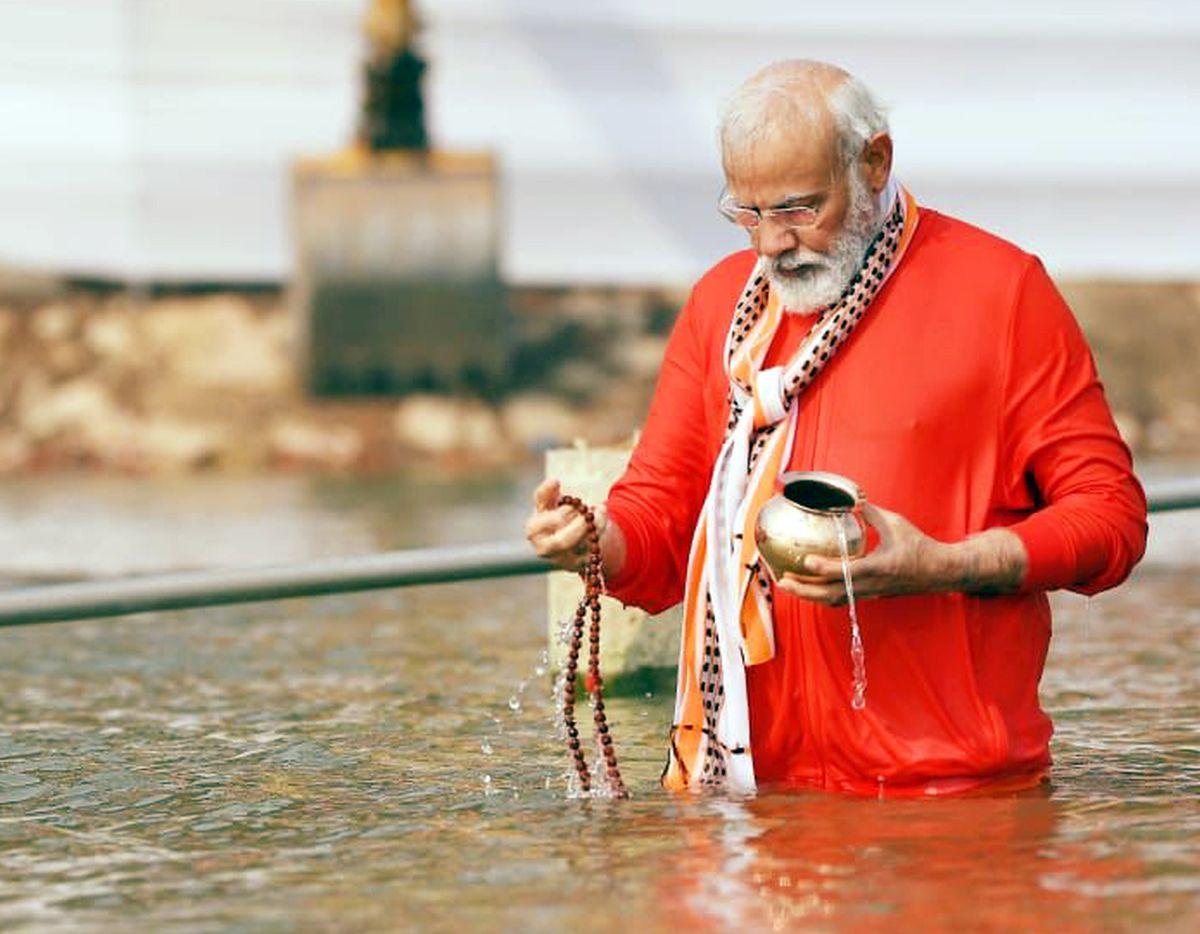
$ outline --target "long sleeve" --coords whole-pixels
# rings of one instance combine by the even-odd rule
[[[622,571],[608,583],[608,592],[621,601],[657,613],[682,600],[690,542],[707,490],[711,466],[708,440],[705,385],[709,364],[698,322],[698,286],[677,318],[667,346],[656,387],[641,436],[625,473],[611,490],[607,502],[610,520],[616,522],[624,534],[627,550]]]
[[[1029,558],[1022,588],[1025,592],[1066,587],[1089,595],[1116,585],[1125,578],[1144,551],[1147,527],[1145,495],[1132,470],[1131,454],[1117,432],[1087,344],[1072,313],[1039,262],[1031,258],[1018,290],[1007,353],[1001,449],[1012,497],[1032,496],[1033,513],[1010,527],[1023,541]]]

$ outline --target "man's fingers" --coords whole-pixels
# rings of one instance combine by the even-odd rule
[[[538,540],[547,540],[557,535],[566,527],[577,521],[582,523],[582,518],[570,508],[566,506],[535,514],[526,524],[527,537],[536,544]]]
[[[790,575],[776,584],[776,588],[789,594],[809,601],[830,606],[841,606],[848,603],[844,584],[840,582],[807,582]],[[865,600],[880,596],[880,588],[877,582],[863,582],[862,588],[856,583],[854,587],[856,599]]]
[[[777,583],[787,582],[805,585],[821,585],[830,583],[831,579],[823,576],[804,574],[800,574],[793,572],[786,572],[782,581],[777,581]]]
[[[557,478],[548,478],[540,483],[533,492],[534,511],[525,522],[525,535],[536,554],[566,570],[576,570],[581,567],[588,550],[586,519],[573,506],[559,505],[561,485]],[[603,533],[607,525],[607,512],[601,503],[593,511],[597,533]]]
[[[811,582],[823,582],[827,583],[842,582],[844,578],[841,560],[818,555],[810,555],[805,558],[804,573],[795,576]],[[851,558],[847,564],[853,581],[867,580],[887,571],[891,553],[882,546],[869,554],[860,558]]]
[[[780,589],[799,598],[826,605],[835,606],[846,602],[845,590],[841,585],[826,583],[803,583],[794,576],[789,574],[775,585]]]
[[[893,573],[893,552],[885,546],[881,546],[862,558],[851,559],[848,564],[853,585],[857,588],[861,585],[865,586],[879,578],[885,578]],[[822,560],[819,566],[821,573],[812,575],[828,581],[844,581],[840,560],[829,563],[827,558]]]
[[[811,554],[804,559],[804,571],[806,576],[827,580],[841,579],[843,574],[841,560],[827,557],[820,555]]]
[[[556,531],[548,535],[539,543],[539,553],[545,556],[550,556],[575,551],[584,538],[586,531],[586,524],[581,516],[577,516]]]
[[[560,481],[556,478],[547,478],[534,490],[533,499],[535,508],[541,511],[552,509],[557,505],[561,490]]]
[[[898,514],[882,508],[868,502],[862,506],[862,515],[866,522],[878,531],[881,547],[888,547],[896,538],[895,532],[896,520],[900,518]]]
[[[526,537],[530,539],[537,537],[555,533],[567,523],[576,514],[568,507],[560,507],[553,509],[534,513],[526,523]]]

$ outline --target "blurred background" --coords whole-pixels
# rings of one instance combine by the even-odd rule
[[[572,5],[542,0],[441,0],[414,6],[394,0],[4,0],[0,19],[0,471],[84,466],[138,473],[220,468],[383,469],[423,459],[507,464],[576,437],[603,444],[626,438],[640,419],[670,321],[691,280],[742,241],[713,209],[721,181],[713,131],[722,101],[754,69],[775,58],[807,55],[837,62],[864,78],[891,108],[899,172],[923,202],[999,233],[1043,257],[1088,329],[1125,436],[1141,455],[1190,456],[1200,451],[1199,252],[1187,226],[1200,211],[1200,6],[1181,0],[1137,4],[1019,0],[982,12],[944,0],[812,9],[788,3],[663,5],[614,0]]]
[[[429,137],[435,147],[494,152],[505,197],[500,225],[500,268],[510,285],[686,285],[725,251],[742,245],[712,210],[721,181],[712,139],[721,102],[752,70],[777,57],[813,56],[840,63],[865,79],[891,107],[900,171],[927,202],[977,222],[1039,253],[1061,277],[1193,279],[1198,255],[1185,226],[1200,210],[1200,127],[1196,126],[1200,8],[1184,0],[1138,3],[1012,1],[984,13],[944,0],[803,8],[784,2],[755,3],[752,15],[730,3],[647,4],[621,0],[576,4],[537,0],[431,0],[414,8],[422,17],[414,48],[431,64],[424,82]],[[124,282],[285,283],[296,268],[288,225],[290,171],[295,158],[338,151],[356,138],[364,96],[368,0],[49,0],[7,3],[3,9],[1,253],[10,264]]]
[[[617,469],[645,411],[669,329],[693,279],[744,241],[715,211],[721,181],[714,132],[722,102],[751,72],[779,57],[825,58],[859,74],[890,107],[899,173],[921,202],[1005,236],[1044,259],[1087,331],[1121,429],[1146,480],[1200,472],[1200,5],[1191,0],[1016,0],[986,5],[938,0],[842,3],[589,0],[0,0],[0,583],[261,565],[392,550],[518,539],[545,451],[578,466],[569,488],[581,493]],[[546,632],[567,612],[540,576],[0,630],[0,926],[45,929],[315,929],[593,929],[606,921],[673,930],[692,909],[717,930],[897,925],[965,928],[1182,930],[1200,912],[1199,797],[1200,512],[1155,513],[1146,557],[1128,584],[1095,600],[1055,593],[1055,638],[1040,696],[1056,722],[1054,796],[902,806],[817,797],[672,802],[656,786],[671,716],[669,687],[611,699],[616,734],[635,799],[627,808],[564,801],[562,745],[552,733]],[[631,620],[662,649],[678,626]],[[605,671],[617,659],[606,614]]]

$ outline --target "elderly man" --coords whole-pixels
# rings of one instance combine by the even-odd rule
[[[810,787],[873,795],[939,794],[1036,785],[1048,774],[1051,725],[1037,697],[1052,624],[1045,592],[1062,587],[1092,594],[1122,581],[1144,550],[1145,502],[1077,324],[1038,260],[1005,241],[919,204],[892,176],[892,143],[884,115],[864,85],[838,68],[813,61],[769,65],[737,91],[721,121],[720,137],[727,188],[719,210],[749,233],[752,249],[725,257],[696,284],[674,327],[641,440],[600,516],[602,558],[610,594],[655,613],[685,599],[683,648],[665,784],[671,789]],[[854,703],[850,624],[840,561],[809,557],[803,573],[772,582],[752,545],[753,516],[784,470],[828,470],[852,478],[867,492],[873,549],[850,565],[860,619],[868,685],[865,704]],[[558,482],[540,485],[526,532],[537,553],[569,569],[578,566],[584,524],[557,505]]]

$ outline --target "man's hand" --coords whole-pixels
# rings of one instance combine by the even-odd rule
[[[587,527],[584,517],[570,506],[557,506],[561,493],[561,483],[553,477],[541,482],[533,494],[534,510],[525,525],[526,536],[536,554],[564,570],[581,571],[587,555]],[[603,568],[606,577],[613,577],[618,573],[623,562],[625,550],[624,538],[616,524],[608,522],[605,506],[601,504],[593,507],[596,529],[600,539]]]
[[[1027,559],[1023,543],[1014,533],[1002,528],[992,529],[956,543],[945,543],[928,536],[900,514],[867,503],[863,509],[863,517],[879,533],[880,545],[865,557],[850,560],[854,596],[861,598],[955,591],[977,594],[998,594],[1016,592],[1024,575]],[[776,586],[787,593],[812,601],[830,605],[846,603],[846,592],[840,560],[813,555],[805,559],[805,574],[786,573]]]

